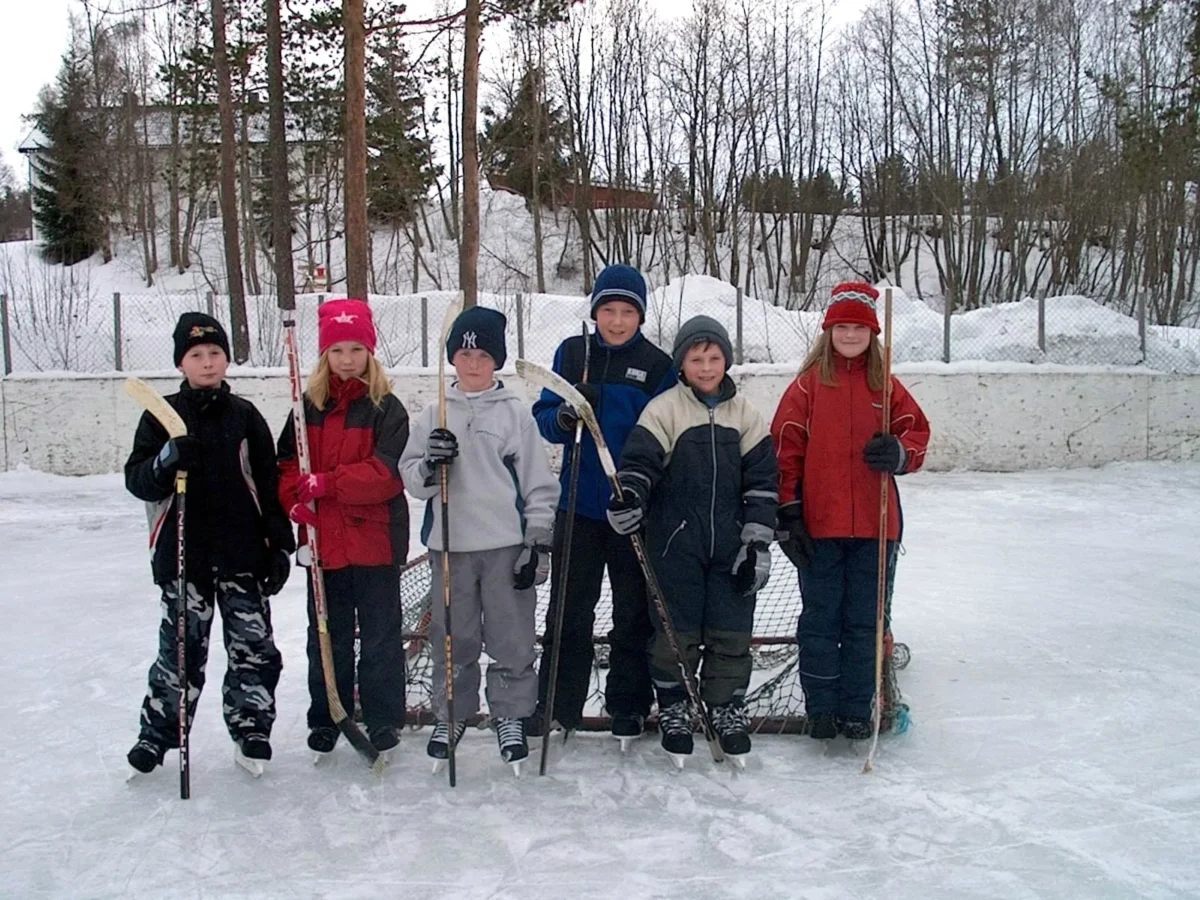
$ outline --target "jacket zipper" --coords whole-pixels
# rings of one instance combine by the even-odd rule
[[[715,556],[715,498],[717,487],[717,455],[715,439],[715,411],[711,406],[709,410],[711,447],[712,457],[712,480],[710,496],[710,560]]]
[[[687,524],[687,520],[683,519],[677,528],[670,534],[660,558],[666,558],[668,552],[672,542],[678,534],[684,530]]]
[[[851,516],[851,538],[857,538],[857,532],[855,511],[854,480],[852,476],[850,480],[851,490],[850,502]],[[847,359],[847,379],[850,389],[850,409],[854,410],[854,385],[852,360]],[[854,431],[852,413],[849,417],[850,426],[849,457],[850,470],[852,474],[855,467],[855,459],[853,441]]]

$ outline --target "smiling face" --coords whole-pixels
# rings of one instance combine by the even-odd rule
[[[360,378],[365,374],[370,353],[364,345],[355,341],[340,341],[328,347],[326,351],[327,359],[331,373],[343,381],[353,378]]]
[[[599,305],[594,312],[598,330],[604,342],[611,346],[619,346],[630,340],[636,333],[640,325],[640,313],[633,304],[619,300],[612,300]]]
[[[456,371],[459,389],[464,392],[473,393],[489,389],[494,383],[495,362],[491,355],[481,349],[461,349],[455,352],[452,363]]]
[[[872,338],[872,330],[865,325],[848,323],[840,323],[832,326],[832,332],[831,339],[834,350],[846,359],[852,359],[858,357],[866,351]]]
[[[215,344],[205,344],[193,345],[184,355],[178,368],[184,375],[192,389],[212,388],[219,386],[224,379],[229,362],[222,348]]]
[[[682,373],[687,384],[701,393],[712,396],[718,393],[726,371],[726,363],[723,351],[715,342],[706,342],[696,344],[689,348],[682,361]]]

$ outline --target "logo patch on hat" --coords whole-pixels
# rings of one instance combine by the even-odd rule
[[[477,349],[477,333],[473,331],[464,332],[462,340],[462,345],[461,349]]]
[[[215,334],[218,330],[212,326],[200,325],[194,325],[189,332],[189,338],[198,338],[203,337],[208,334]]]
[[[626,378],[642,383],[646,382],[648,375],[647,371],[632,367],[628,367],[625,374]]]
[[[357,320],[358,316],[354,314],[344,312],[336,316],[330,317],[330,321],[332,321],[344,324],[351,324]]]

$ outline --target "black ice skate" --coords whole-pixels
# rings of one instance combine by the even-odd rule
[[[126,756],[131,769],[126,781],[132,780],[140,775],[149,773],[162,764],[165,748],[145,739],[138,741]]]
[[[520,778],[522,761],[528,756],[528,746],[523,719],[516,717],[501,717],[496,720],[496,731],[501,757],[511,765],[516,776]]]
[[[235,744],[235,762],[257,779],[265,772],[265,763],[272,758],[272,748],[266,736],[261,734],[249,734],[238,740]]]
[[[307,747],[314,752],[314,764],[319,763],[331,754],[339,739],[339,732],[335,727],[325,726],[318,726],[311,730],[307,739]]]
[[[838,731],[852,742],[857,741],[870,740],[873,734],[873,723],[870,718],[852,717],[839,717],[838,722]]]
[[[658,716],[662,747],[668,753],[674,766],[681,770],[687,757],[693,752],[692,718],[689,704],[685,701],[680,701],[665,708],[660,708]]]
[[[830,713],[818,713],[809,717],[809,737],[828,743],[837,737],[838,732],[836,717]]]
[[[445,766],[449,757],[449,741],[450,731],[448,723],[439,721],[435,724],[433,732],[427,745],[427,755],[434,760],[432,774],[439,774]],[[454,735],[454,745],[456,749],[466,730],[466,723],[460,720],[455,724]]]
[[[644,716],[634,713],[614,713],[612,717],[611,732],[613,737],[620,741],[620,749],[622,753],[626,752],[631,744],[644,733]]]
[[[400,730],[394,726],[379,726],[368,728],[370,741],[376,750],[386,759],[390,758],[391,751],[397,747],[400,741]]]
[[[741,703],[732,702],[711,708],[711,713],[714,727],[717,732],[722,749],[729,759],[740,769],[745,769],[746,755],[751,751],[751,740],[749,734],[749,717]]]

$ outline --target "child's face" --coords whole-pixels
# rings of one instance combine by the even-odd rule
[[[224,379],[229,363],[224,351],[217,345],[205,343],[192,346],[184,355],[178,368],[193,389],[212,388],[220,385]]]
[[[366,371],[370,354],[366,347],[361,343],[353,341],[342,341],[329,346],[326,352],[328,362],[331,372],[343,381],[353,378],[362,377]]]
[[[872,331],[868,326],[849,323],[841,323],[833,325],[831,338],[834,350],[846,359],[856,358],[866,351],[872,338]]]
[[[456,371],[459,389],[465,392],[476,392],[489,389],[494,383],[495,362],[488,352],[478,349],[459,349],[453,357],[453,365]]]
[[[624,301],[613,300],[602,304],[596,310],[596,321],[598,330],[605,343],[614,346],[620,346],[632,338],[639,328],[640,322],[640,314],[634,305]]]
[[[692,346],[685,354],[682,364],[682,373],[688,385],[706,395],[717,395],[726,370],[724,353],[716,343],[709,342]]]

